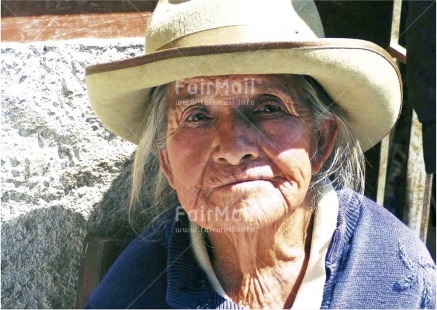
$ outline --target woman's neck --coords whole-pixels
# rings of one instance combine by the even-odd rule
[[[224,234],[210,231],[208,235],[214,250],[213,266],[219,280],[229,297],[238,304],[251,308],[290,308],[304,276],[309,257],[312,228],[312,209],[300,207],[293,214],[284,221],[252,232],[228,232]]]

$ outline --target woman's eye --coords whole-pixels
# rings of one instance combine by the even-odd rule
[[[265,104],[263,105],[257,109],[257,112],[260,113],[269,113],[267,114],[274,113],[283,112],[282,108],[277,105],[273,104]]]
[[[196,122],[203,121],[209,119],[209,118],[206,114],[201,112],[197,112],[197,113],[192,114],[187,117],[186,120],[186,121],[191,122]]]

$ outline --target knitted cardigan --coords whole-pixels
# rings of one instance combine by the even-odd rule
[[[337,224],[326,258],[326,279],[323,296],[322,308],[370,308],[374,309],[389,308],[435,308],[435,265],[431,258],[427,249],[414,233],[381,206],[353,192],[347,190],[337,192],[339,200],[339,209]],[[162,225],[151,225],[125,249],[88,300],[86,308],[218,308],[235,309],[241,307],[217,294],[210,286],[206,275],[197,264],[194,258],[190,242],[189,221],[186,216],[179,217],[178,221],[174,221],[169,212]]]

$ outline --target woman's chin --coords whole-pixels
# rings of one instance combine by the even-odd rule
[[[236,201],[228,205],[216,205],[210,209],[209,215],[206,220],[198,224],[204,228],[212,231],[228,233],[237,233],[254,232],[259,229],[267,227],[285,219],[291,211],[280,196],[276,195],[272,195],[267,198],[261,194],[257,197],[250,197]]]

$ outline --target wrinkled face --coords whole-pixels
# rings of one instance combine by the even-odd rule
[[[334,124],[330,121],[319,129],[317,135],[313,123],[313,119],[308,110],[298,98],[294,90],[296,86],[291,78],[286,90],[279,86],[278,77],[265,75],[259,76],[240,75],[236,76],[202,77],[186,79],[172,84],[168,94],[168,118],[166,148],[161,151],[161,166],[171,186],[176,190],[180,203],[191,219],[203,228],[214,229],[223,228],[230,229],[261,228],[283,220],[299,207],[308,207],[303,205],[312,174],[317,173],[332,149],[333,141],[324,142],[320,149],[319,142],[328,140],[319,135],[332,135]]]

